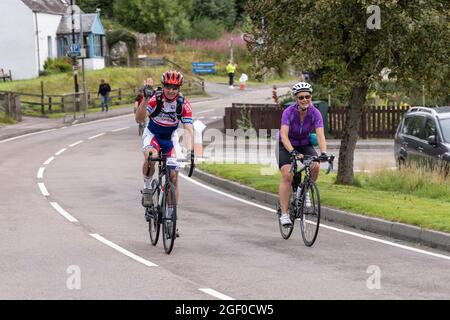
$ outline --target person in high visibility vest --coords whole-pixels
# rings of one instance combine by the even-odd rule
[[[234,78],[234,74],[237,67],[237,64],[233,64],[232,60],[230,60],[228,65],[226,67],[226,71],[229,77],[229,84],[230,88],[233,88]]]

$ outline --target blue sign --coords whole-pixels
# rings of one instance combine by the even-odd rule
[[[216,70],[214,69],[203,69],[193,68],[192,71],[194,73],[198,73],[198,74],[202,73],[205,74],[205,73],[207,74],[216,73]]]
[[[215,66],[217,65],[213,62],[192,62],[192,71],[193,73],[202,74],[209,74],[216,73]]]
[[[76,52],[80,52],[81,50],[81,48],[79,44],[71,44],[70,47],[70,51],[75,53]]]
[[[213,62],[193,62],[192,65],[192,67],[214,67],[217,65]]]

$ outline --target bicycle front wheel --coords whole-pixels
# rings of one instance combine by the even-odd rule
[[[300,212],[300,216],[301,234],[304,242],[306,246],[311,247],[316,240],[318,234],[321,214],[320,202],[320,198],[319,191],[314,181],[310,181],[305,187],[302,193],[303,195],[301,204],[299,208]]]
[[[290,226],[283,226],[280,221],[281,211],[280,205],[278,203],[277,205],[277,218],[281,235],[283,239],[288,240],[291,235],[294,228],[295,219],[293,222]],[[291,207],[290,206],[289,211],[291,210]]]
[[[175,189],[172,183],[168,183],[165,187],[162,208],[163,240],[164,248],[166,253],[170,254],[173,248],[174,243],[176,236],[177,207],[176,202],[176,196]]]
[[[146,213],[149,217],[148,221],[149,223],[149,229],[150,239],[153,246],[156,246],[159,238],[160,229],[161,213],[160,211],[161,209],[158,203],[159,199],[160,190],[157,185],[157,181],[153,179],[152,183],[153,197],[153,208],[146,208]]]

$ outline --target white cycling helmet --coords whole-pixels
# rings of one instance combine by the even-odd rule
[[[292,87],[292,92],[293,96],[295,96],[300,92],[307,92],[311,93],[313,92],[312,87],[309,83],[304,82],[300,82],[296,84]]]

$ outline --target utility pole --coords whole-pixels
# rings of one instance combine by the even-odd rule
[[[78,112],[80,111],[80,100],[79,96],[78,75],[78,71],[77,58],[75,54],[72,55],[73,71],[74,77],[75,99],[75,111]],[[74,6],[74,0],[70,0],[71,9],[71,13],[72,35],[72,46],[75,46],[76,41],[75,32],[75,27]]]
[[[233,39],[232,37],[229,41],[230,53],[230,59],[232,63],[234,63],[233,48]]]
[[[86,83],[85,70],[85,62],[86,56],[84,55],[81,57],[82,61],[82,75],[83,95],[83,101],[84,111],[86,114],[88,107]],[[83,29],[82,14],[80,10],[80,27],[81,46],[81,50],[85,55],[86,51],[84,47],[84,36]]]

